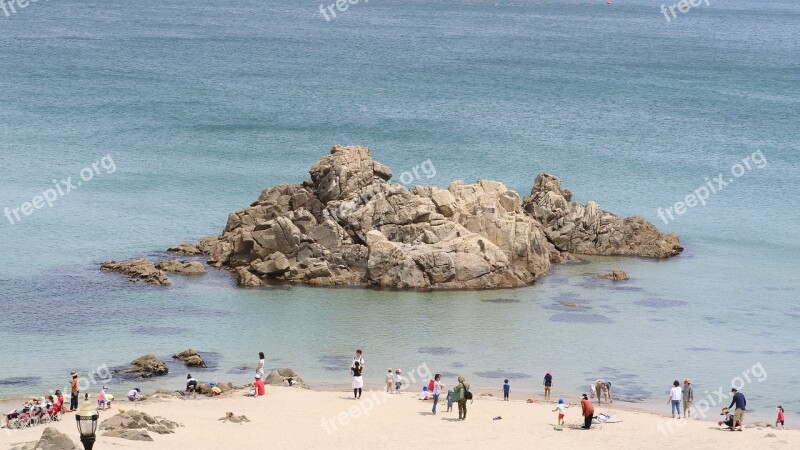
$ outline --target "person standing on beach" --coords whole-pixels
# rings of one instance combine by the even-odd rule
[[[505,401],[509,401],[510,387],[508,378],[504,380],[503,391],[503,400]]]
[[[735,410],[733,415],[734,419],[733,428],[732,426],[731,430],[735,431],[738,424],[738,431],[743,431],[743,422],[746,409],[746,400],[744,394],[740,393],[736,388],[732,388],[731,392],[734,394],[732,401],[728,408],[735,406]]]
[[[432,414],[436,416],[436,410],[439,398],[441,391],[444,386],[441,382],[441,374],[435,374],[433,385],[433,392],[432,390],[433,401]]]
[[[353,367],[351,369],[353,376],[352,386],[355,398],[360,399],[362,391],[363,385],[362,369],[359,361],[354,361]]]
[[[394,377],[392,372],[392,368],[388,368],[388,370],[385,378],[386,388],[386,392],[391,394],[393,392],[394,388]]]
[[[77,410],[78,406],[78,400],[80,392],[79,375],[74,371],[70,373],[72,378],[71,383],[71,392],[70,407],[69,411],[72,412]]]
[[[465,420],[467,415],[467,394],[469,390],[470,386],[465,380],[465,376],[458,376],[458,383],[455,388],[453,397],[457,399],[459,416],[458,420]]]
[[[549,401],[550,400],[552,384],[553,379],[551,371],[547,371],[546,376],[545,374],[543,382],[545,393],[545,401]]]
[[[259,352],[259,361],[258,365],[256,369],[256,373],[260,375],[262,379],[264,378],[265,362],[265,356],[263,352]]]
[[[581,429],[590,429],[591,427],[594,411],[594,406],[588,398],[586,394],[582,394],[581,405],[582,414],[584,418],[584,424]]]
[[[691,384],[691,380],[687,378],[684,382],[683,393],[682,398],[683,402],[683,406],[684,418],[688,419],[691,406],[693,402],[693,389]]]
[[[668,403],[671,403],[672,407],[672,415],[673,419],[676,418],[676,413],[679,420],[681,416],[681,409],[682,391],[680,387],[680,383],[677,379],[673,382],[673,386],[670,391],[670,395]]]
[[[778,413],[775,425],[776,430],[780,424],[780,430],[785,430],[785,413],[783,407],[779,405],[777,408],[778,409]]]

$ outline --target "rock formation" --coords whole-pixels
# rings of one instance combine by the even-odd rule
[[[148,378],[159,375],[164,375],[168,373],[168,366],[154,354],[149,354],[139,357],[131,362],[132,367],[124,371],[127,373],[134,373],[139,375],[143,378]]]
[[[637,216],[622,218],[605,211],[591,200],[586,205],[573,201],[571,192],[561,188],[560,179],[544,173],[537,176],[530,195],[524,198],[498,181],[479,180],[471,185],[455,180],[446,189],[433,186],[418,186],[412,189],[391,182],[392,170],[373,159],[369,148],[334,146],[329,153],[310,168],[310,178],[298,185],[283,184],[264,190],[251,206],[229,214],[223,233],[202,239],[197,247],[190,243],[178,244],[168,250],[188,256],[202,251],[210,265],[234,270],[240,287],[258,287],[283,282],[323,285],[360,285],[406,289],[474,289],[516,287],[531,283],[549,272],[551,264],[576,261],[574,254],[635,256],[659,258],[673,257],[683,251],[677,234],[663,235],[654,225]],[[206,269],[198,262],[169,261],[155,264],[143,259],[120,263],[105,263],[102,269],[118,271],[157,284],[170,284],[163,269],[186,273]]]
[[[260,286],[278,282],[298,282],[319,285],[367,285],[392,288],[436,289],[513,287],[528,284],[549,272],[550,264],[575,260],[573,254],[624,255],[663,258],[677,255],[682,249],[677,236],[661,234],[655,226],[640,217],[618,218],[590,201],[585,205],[572,201],[570,192],[561,188],[559,179],[545,173],[537,176],[531,195],[523,199],[498,181],[452,182],[447,189],[423,185],[410,189],[390,182],[392,171],[372,158],[369,148],[334,146],[330,153],[311,167],[309,180],[297,185],[281,185],[264,190],[251,206],[230,214],[223,234],[202,239],[198,247],[207,257],[210,265],[235,269],[240,286]]]
[[[169,248],[167,251],[181,255],[186,256],[200,255],[202,253],[195,245],[190,242],[184,242]]]
[[[190,348],[172,356],[173,359],[176,359],[182,362],[188,367],[195,367],[208,368],[205,362],[202,358],[197,352]]]

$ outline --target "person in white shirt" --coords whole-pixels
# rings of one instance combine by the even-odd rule
[[[265,356],[263,352],[259,352],[259,361],[258,365],[256,369],[256,373],[260,375],[261,379],[265,379],[264,378]]]
[[[436,415],[436,410],[439,398],[441,391],[444,386],[441,382],[441,374],[436,374],[434,378],[434,382],[432,395],[433,397],[433,404],[432,411],[433,415]]]
[[[677,380],[675,380],[672,387],[670,391],[670,397],[668,403],[671,403],[672,407],[672,414],[673,418],[681,418],[681,410],[682,390],[680,386],[680,382]]]
[[[351,365],[351,369],[355,367],[355,363],[358,362],[360,367],[362,371],[364,370],[365,366],[364,358],[362,356],[362,350],[358,349],[356,352],[356,356],[354,357],[352,362]]]

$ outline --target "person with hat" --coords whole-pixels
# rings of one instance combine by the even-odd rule
[[[689,419],[689,414],[693,401],[693,390],[690,379],[686,378],[684,381],[683,392],[682,390],[683,410],[683,414],[685,419]]]
[[[137,401],[141,399],[141,395],[140,393],[141,391],[139,387],[135,387],[135,388],[131,390],[127,393],[127,397],[129,401]]]
[[[80,385],[78,373],[72,370],[71,375],[71,395],[69,412],[77,411],[78,407],[78,400],[80,392]]]
[[[260,374],[256,374],[255,376],[254,387],[254,397],[261,396],[265,395],[265,386],[263,381],[261,378]]]
[[[723,424],[730,428],[734,427],[733,426],[733,416],[730,412],[729,408],[722,408],[720,415],[724,416],[722,420],[718,422],[718,426],[722,426]]]

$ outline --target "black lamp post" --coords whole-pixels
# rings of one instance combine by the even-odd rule
[[[85,450],[92,450],[96,437],[97,423],[100,415],[97,412],[92,406],[88,399],[88,394],[85,394],[85,400],[76,414],[77,427],[80,434],[80,438]]]

